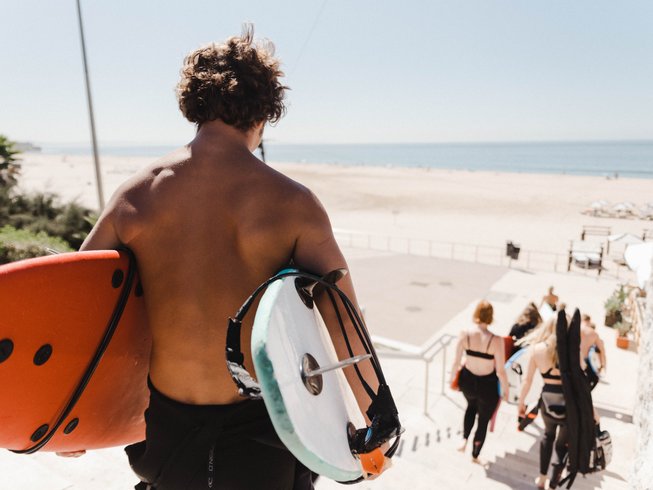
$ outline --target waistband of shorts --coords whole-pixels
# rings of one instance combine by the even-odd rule
[[[147,382],[151,397],[160,403],[188,414],[196,413],[197,414],[216,414],[227,415],[238,409],[252,404],[252,400],[245,399],[244,401],[230,404],[192,404],[179,401],[171,398],[159,391],[155,386],[148,375]]]
[[[462,370],[466,371],[470,375],[480,380],[493,380],[498,379],[496,372],[497,371],[492,371],[492,372],[486,375],[479,375],[475,374],[469,370],[469,369],[464,366],[463,365]]]
[[[542,392],[555,393],[563,394],[563,390],[562,385],[547,383],[543,384]]]

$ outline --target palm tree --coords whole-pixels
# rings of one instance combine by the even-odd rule
[[[4,193],[8,193],[11,188],[17,183],[17,178],[20,171],[20,165],[17,161],[16,155],[20,153],[15,147],[15,143],[7,138],[6,136],[0,134],[0,192]]]

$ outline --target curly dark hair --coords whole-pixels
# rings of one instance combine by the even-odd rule
[[[279,82],[279,78],[283,76],[278,59],[274,57],[274,45],[268,41],[253,43],[253,27],[249,25],[243,29],[243,34],[239,37],[231,37],[222,44],[211,44],[193,51],[185,58],[180,80],[177,86],[177,94],[179,106],[186,119],[200,126],[205,122],[219,119],[243,131],[247,131],[260,122],[268,121],[273,123],[279,120],[285,112],[285,106],[283,102],[286,87]]]

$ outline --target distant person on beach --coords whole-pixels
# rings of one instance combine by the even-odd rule
[[[146,440],[126,448],[130,463],[141,482],[136,488],[186,490],[217,488],[244,489],[312,489],[315,476],[284,447],[277,435],[262,400],[248,400],[240,396],[226,365],[224,354],[228,318],[234,315],[255,288],[288,264],[320,275],[348,266],[335,240],[327,213],[311,191],[266,165],[252,154],[260,144],[265,125],[281,118],[285,111],[279,61],[274,57],[272,43],[255,43],[251,26],[239,36],[192,51],[184,61],[177,93],[179,106],[186,119],[198,127],[193,141],[154,163],[120,186],[81,248],[85,250],[129,247],[135,254],[146,299],[147,317],[153,340],[149,374],[150,403],[146,413]],[[350,334],[351,344],[347,343],[325,293],[316,292],[316,298],[340,359],[346,357],[365,353],[348,315],[343,314],[344,329]],[[343,371],[361,407],[368,408],[369,398],[353,369]],[[243,322],[244,364],[252,367],[250,343],[252,316]],[[356,365],[373,391],[379,386],[369,360]],[[347,275],[337,284],[356,305],[351,277]]]
[[[544,304],[548,304],[555,313],[558,305],[559,297],[554,294],[554,287],[550,286],[546,295],[544,295],[540,303],[540,308]]]
[[[526,417],[526,408],[525,401],[531,387],[536,371],[542,376],[544,384],[540,401],[540,409],[545,427],[540,444],[540,458],[539,475],[535,481],[537,488],[541,489],[545,488],[546,479],[554,448],[556,456],[553,463],[549,488],[555,488],[563,470],[562,463],[566,454],[568,437],[566,423],[566,411],[556,347],[556,318],[551,318],[540,327],[532,332],[522,340],[531,350],[531,356],[526,371],[526,375],[518,401],[518,412],[520,417]]]
[[[511,328],[509,335],[515,341],[522,339],[527,334],[541,323],[542,319],[535,303],[531,302],[527,306]]]
[[[581,315],[581,343],[580,345],[582,366],[592,389],[598,384],[599,378],[599,374],[605,372],[607,366],[607,362],[604,343],[596,331],[596,327],[588,314]],[[594,345],[600,361],[599,373],[596,373],[592,368],[589,357],[590,351]]]
[[[501,382],[501,398],[508,399],[508,382],[504,367],[505,361],[503,338],[495,335],[488,329],[493,320],[493,307],[488,301],[481,301],[477,306],[473,315],[474,326],[461,332],[458,339],[452,370],[451,384],[458,375],[458,385],[467,402],[463,425],[463,441],[458,450],[465,451],[473,426],[477,421],[472,450],[472,461],[479,463],[479,456],[485,440],[488,425],[498,405],[500,399],[498,382]],[[461,362],[465,354],[464,364]]]

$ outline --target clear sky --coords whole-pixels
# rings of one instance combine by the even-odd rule
[[[265,134],[269,140],[291,143],[435,142],[653,139],[653,0],[405,0],[279,0],[233,1],[183,0],[82,0],[98,137],[101,143],[176,144],[190,140],[195,129],[180,116],[173,93],[184,54],[200,45],[239,33],[242,21],[254,22],[257,36],[270,38],[276,45],[290,87],[287,117]],[[13,139],[48,143],[88,142],[89,133],[75,0],[0,0],[2,23],[0,33],[0,131]]]

